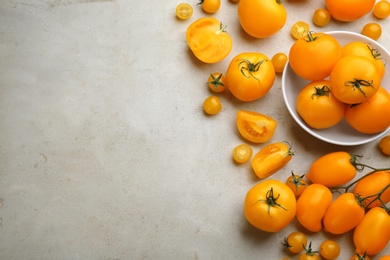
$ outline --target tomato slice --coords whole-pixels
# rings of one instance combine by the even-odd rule
[[[240,163],[244,163],[250,160],[253,154],[253,149],[247,144],[240,144],[233,149],[232,156],[235,162]]]
[[[264,143],[270,140],[274,134],[275,130],[277,126],[277,121],[269,116],[259,113],[250,111],[242,110],[238,110],[236,117],[236,125],[240,134],[247,140],[256,143]]]
[[[291,34],[293,38],[297,40],[305,36],[306,36],[310,29],[310,28],[309,24],[303,21],[297,21],[291,28]]]
[[[179,19],[185,20],[191,17],[193,13],[193,9],[191,5],[187,3],[181,3],[177,5],[176,10],[176,14]]]

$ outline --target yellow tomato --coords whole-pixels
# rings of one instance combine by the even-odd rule
[[[238,163],[244,163],[250,160],[253,154],[253,150],[249,145],[245,144],[240,144],[233,149],[232,156],[233,160]]]
[[[274,134],[275,130],[277,126],[277,121],[271,117],[260,113],[251,111],[243,110],[238,110],[236,116],[236,125],[239,132],[245,139],[254,143],[264,143],[270,140]]]
[[[218,113],[219,113],[222,108],[222,106],[220,100],[217,96],[209,96],[209,97],[205,99],[203,105],[204,112],[210,115],[214,115]]]
[[[329,11],[323,8],[318,8],[320,9],[316,9],[313,15],[313,23],[318,26],[321,27],[325,26],[329,23],[331,19],[331,15],[330,15]]]
[[[198,3],[198,5],[201,5],[204,12],[211,14],[212,14],[216,13],[219,9],[221,4],[221,1],[219,0],[200,0]]]
[[[382,0],[378,2],[374,5],[373,13],[376,18],[382,19],[387,18],[390,14],[390,3],[386,0]]]
[[[239,21],[241,25],[245,32],[252,36],[256,38],[265,38],[271,36],[277,32],[285,25],[287,17],[287,13],[285,8],[281,0],[240,0],[238,6],[238,15]]]
[[[193,9],[191,5],[187,3],[180,3],[176,8],[176,13],[177,17],[183,20],[185,20],[191,17],[193,13]]]
[[[288,59],[287,55],[285,53],[279,52],[274,55],[271,60],[274,67],[276,73],[282,73],[284,69]]]
[[[359,19],[368,13],[373,9],[376,0],[325,0],[325,2],[327,9],[330,13],[333,18],[337,20],[345,22],[349,22],[354,21]]]
[[[222,73],[216,72],[209,74],[207,85],[213,92],[221,92],[225,90],[226,86],[225,77]]]
[[[379,143],[379,148],[381,152],[385,155],[390,155],[390,135],[389,135],[382,137]]]
[[[294,23],[292,27],[291,28],[291,34],[293,38],[297,40],[307,35],[307,34],[310,30],[310,28],[309,24],[303,21],[299,21],[295,23]]]
[[[380,25],[377,23],[369,23],[365,25],[364,26],[361,32],[361,34],[362,34],[374,40],[378,40],[380,37],[382,33],[382,29]]]

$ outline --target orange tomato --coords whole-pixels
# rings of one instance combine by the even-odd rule
[[[390,154],[390,135],[385,135],[387,136],[382,137],[380,141],[379,142],[379,148],[381,152],[385,155],[389,156]]]
[[[224,59],[230,52],[232,48],[232,40],[229,34],[225,30],[226,26],[222,25],[222,23],[216,19],[211,17],[207,17],[205,18],[201,18],[195,21],[187,28],[186,35],[186,40],[189,47],[196,57],[201,61],[207,63],[215,63],[220,61]]]
[[[304,175],[301,176],[294,174],[292,171],[291,176],[288,177],[286,181],[286,185],[291,189],[296,197],[299,197],[303,192],[306,189],[307,185],[306,181],[303,179]]]
[[[343,57],[336,63],[331,72],[330,76],[330,80],[332,88],[332,91],[336,98],[345,103],[350,104],[355,104],[363,102],[376,93],[381,83],[381,76],[374,61],[364,56],[350,55]]]
[[[331,88],[330,81],[326,80],[321,80],[319,81],[312,81],[302,88],[297,97],[296,102],[296,108],[298,113],[307,124],[311,127],[317,129],[322,129],[329,128],[336,125],[344,118],[344,114],[346,109],[346,105],[342,102],[335,98],[332,93]]]
[[[292,159],[293,153],[290,149],[291,148],[287,143],[283,142],[276,142],[263,147],[260,151],[256,153],[252,160],[252,167],[256,175],[261,179],[267,178],[272,175],[282,168]]]
[[[191,5],[187,3],[181,3],[177,5],[176,10],[176,14],[179,19],[185,20],[191,17],[193,13],[193,9]]]
[[[299,39],[307,35],[307,34],[310,30],[310,28],[309,24],[303,21],[299,21],[295,23],[294,23],[292,27],[291,28],[291,34],[294,39]]]
[[[353,233],[353,241],[356,248],[356,252],[361,254],[366,253],[369,255],[374,255],[380,252],[385,248],[388,243],[390,239],[390,215],[384,208],[380,207],[374,207],[367,212],[362,220],[356,227]]]
[[[390,255],[385,255],[387,256],[382,256],[382,257],[378,259],[380,260],[390,260]]]
[[[296,217],[300,224],[305,228],[310,231],[315,232],[319,232],[322,228],[322,219],[328,207],[332,201],[332,194],[330,190],[325,186],[321,184],[310,184],[300,196],[297,201],[297,208]]]
[[[357,253],[353,255],[349,260],[371,260],[370,257],[365,254],[361,254]]]
[[[379,39],[382,33],[382,29],[380,25],[381,24],[375,23],[367,23],[362,29],[361,34],[366,36],[376,41],[377,40]]]
[[[200,0],[198,4],[199,5],[201,5],[204,12],[211,14],[212,14],[216,13],[219,9],[221,4],[221,0]]]
[[[236,98],[242,101],[251,101],[256,100],[264,96],[272,88],[276,75],[272,62],[265,54],[254,52],[244,52],[246,53],[241,53],[235,56],[230,63],[225,74],[226,76],[226,82],[229,90]]]
[[[380,86],[378,90],[374,95],[363,102],[359,104],[348,106],[345,115],[346,122],[350,125],[356,130],[362,133],[367,134],[373,134],[381,132],[387,129],[390,125],[390,94],[387,90]]]
[[[226,86],[225,77],[222,73],[216,72],[209,74],[207,85],[213,92],[221,92],[225,90]]]
[[[345,22],[349,22],[354,21],[359,19],[368,13],[373,9],[376,0],[325,0],[325,2],[327,9],[330,13],[333,18],[337,20]]]
[[[313,23],[318,26],[321,27],[325,26],[329,23],[331,19],[331,15],[330,15],[329,11],[323,8],[317,8],[313,14]]]
[[[277,32],[285,25],[287,17],[287,13],[282,1],[278,0],[240,0],[238,6],[238,15],[239,21],[241,25],[245,32],[252,36],[256,38],[265,38],[271,36]]]
[[[382,0],[378,2],[377,2],[374,7],[373,12],[374,16],[379,19],[383,19],[388,17],[390,14],[390,3],[386,0]]]
[[[244,203],[244,214],[249,223],[260,230],[268,232],[277,232],[283,229],[294,219],[296,210],[296,200],[294,195],[290,189],[283,183],[277,180],[267,180],[260,182],[254,186],[247,192]]]
[[[243,110],[238,110],[236,116],[236,125],[238,130],[242,137],[249,141],[256,143],[262,143],[266,142],[270,140],[274,134],[275,130],[277,126],[277,121],[271,117],[263,114],[251,111]]]
[[[294,42],[289,52],[289,60],[292,70],[301,78],[311,81],[321,80],[329,76],[335,64],[341,57],[341,46],[336,38],[328,34],[322,33],[310,33]]]
[[[323,218],[323,222],[324,228],[327,232],[334,234],[343,234],[351,230],[357,226],[363,218],[365,214],[365,210],[359,196],[349,192],[350,193],[344,193],[339,196],[331,203],[327,209]]]
[[[335,152],[328,153],[316,159],[312,164],[306,176],[309,180],[315,183],[321,184],[327,187],[336,187],[341,186],[352,180],[356,176],[357,170],[352,162],[356,161],[356,156],[347,152],[343,151],[337,151]]]
[[[362,179],[357,182],[353,190],[354,194],[359,194],[363,198],[377,194],[388,185],[390,184],[390,171],[379,171],[377,172],[371,173],[366,176]],[[364,203],[368,208],[372,208],[376,206],[380,206],[382,205],[379,200],[375,200],[374,201],[375,197],[371,197],[364,199]],[[383,202],[386,203],[390,201],[390,188],[388,188],[380,197]]]

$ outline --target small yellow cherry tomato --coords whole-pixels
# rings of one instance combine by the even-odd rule
[[[217,96],[208,96],[210,97],[206,98],[203,104],[203,108],[206,113],[210,115],[214,115],[218,113],[219,113],[222,108],[222,106],[220,100]]]
[[[380,140],[379,145],[379,147],[382,153],[386,155],[390,155],[390,135],[384,137]]]
[[[374,7],[373,12],[374,16],[379,19],[383,19],[388,17],[390,14],[390,4],[387,0],[383,0],[378,2],[377,2]]]
[[[284,240],[283,244],[285,248],[291,252],[296,254],[301,252],[302,251],[303,251],[307,244],[307,239],[306,235],[301,232],[297,231],[293,231],[295,232],[290,233]]]
[[[330,260],[336,259],[339,256],[340,252],[340,248],[339,244],[335,241],[331,240],[326,240],[322,242],[320,246],[320,255],[324,258]]]
[[[382,29],[380,25],[377,23],[369,23],[365,25],[360,33],[374,40],[378,40],[380,37],[382,33]]]
[[[244,163],[250,160],[253,154],[253,149],[247,144],[240,144],[233,149],[232,156],[235,162],[240,163]]]
[[[329,23],[331,19],[331,15],[330,15],[329,11],[323,8],[319,8],[317,9],[316,9],[313,15],[313,23],[317,26],[321,27],[325,26]]]
[[[301,176],[294,174],[292,171],[291,176],[288,177],[286,181],[286,185],[291,189],[296,197],[299,197],[307,187],[307,184],[305,180],[303,180],[304,176],[304,175]]]
[[[221,92],[225,90],[226,86],[225,77],[222,73],[216,72],[209,74],[207,85],[213,92]]]
[[[297,21],[291,28],[291,34],[293,38],[297,40],[305,36],[306,36],[310,29],[310,28],[309,24],[303,21]]]
[[[276,73],[282,73],[286,64],[286,63],[288,59],[287,55],[285,53],[279,52],[274,55],[271,60],[274,67]]]
[[[180,3],[176,8],[176,13],[177,17],[183,20],[185,20],[191,17],[193,13],[193,9],[191,5],[187,3]]]
[[[221,1],[219,0],[200,0],[198,4],[199,5],[201,5],[204,12],[211,14],[212,14],[216,13],[219,9],[221,4]]]

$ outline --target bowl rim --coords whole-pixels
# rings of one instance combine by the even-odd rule
[[[320,134],[316,132],[307,125],[303,121],[300,117],[291,106],[293,105],[288,102],[287,92],[286,91],[287,71],[291,68],[287,60],[282,76],[282,91],[284,102],[291,116],[298,125],[302,128],[308,133],[316,138],[331,144],[339,145],[344,146],[355,146],[365,144],[373,141],[384,136],[390,129],[390,126],[386,129],[381,132],[371,135],[367,135],[367,138],[358,141],[344,142],[335,140],[325,137]],[[383,46],[379,43],[364,35],[355,32],[345,31],[327,31],[329,32],[322,32],[333,36],[338,35],[346,36],[351,35],[354,37],[358,37],[380,48],[382,53],[384,51],[386,55],[390,57],[390,52]]]

